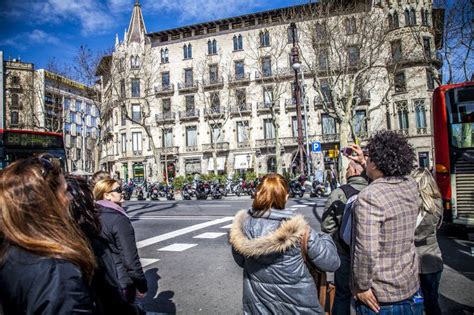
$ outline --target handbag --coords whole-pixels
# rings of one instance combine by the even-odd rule
[[[307,226],[301,238],[301,249],[302,255],[304,262],[308,269],[316,285],[318,296],[319,302],[325,312],[326,315],[331,315],[334,301],[335,293],[335,285],[327,281],[327,277],[326,273],[318,270],[310,261],[308,255],[308,242],[311,229],[309,226]]]

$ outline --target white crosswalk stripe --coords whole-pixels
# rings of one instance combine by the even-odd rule
[[[176,243],[159,249],[157,250],[159,251],[168,251],[177,252],[181,252],[188,249],[198,245],[198,244],[177,243]]]
[[[298,204],[300,205],[294,205],[290,207],[292,208],[304,208],[308,206],[309,205],[303,204]]]
[[[140,258],[140,262],[143,268],[156,262],[160,260],[158,259],[142,258]]]
[[[192,237],[194,238],[207,239],[214,239],[221,236],[228,234],[226,233],[211,232],[207,232],[202,234]]]
[[[221,227],[221,229],[230,229],[232,225],[233,224],[231,224]]]

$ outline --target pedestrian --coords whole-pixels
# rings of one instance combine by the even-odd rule
[[[45,156],[16,161],[0,172],[0,298],[5,314],[94,314],[95,310],[88,285],[91,281],[96,264],[93,253],[83,235],[68,213],[69,202],[66,183],[58,160]]]
[[[346,171],[346,175],[347,183],[332,191],[325,204],[325,208],[322,218],[322,231],[332,236],[336,244],[341,262],[340,267],[336,270],[334,279],[336,288],[335,297],[332,312],[335,315],[345,315],[350,313],[350,305],[352,300],[352,296],[350,286],[350,245],[345,243],[341,236],[341,229],[343,213],[347,203],[354,199],[361,190],[367,187],[368,183],[363,167],[354,161],[350,161]]]
[[[98,170],[100,171],[95,172],[90,179],[90,189],[93,190],[96,183],[104,179],[109,179],[111,178],[110,174],[102,170]]]
[[[112,179],[106,179],[98,182],[95,186],[93,192],[96,204],[99,208],[99,217],[102,228],[101,235],[108,241],[116,268],[118,279],[125,298],[129,303],[133,303],[136,297],[143,298],[147,291],[147,282],[140,262],[135,239],[135,232],[128,216],[122,206],[123,201],[122,188],[116,180]]]
[[[416,294],[419,288],[418,263],[414,241],[415,235],[415,224],[421,203],[416,182],[409,175],[413,169],[415,158],[414,150],[405,137],[393,131],[379,131],[369,140],[367,148],[367,160],[365,161],[363,152],[358,145],[352,145],[355,155],[348,157],[365,165],[367,175],[372,181],[370,185],[359,193],[353,206],[352,217],[351,261],[352,269],[352,292],[357,299],[356,304],[356,314],[423,314],[423,305]]]
[[[424,304],[426,315],[440,315],[441,311],[438,301],[438,291],[443,265],[442,255],[437,240],[437,231],[441,225],[442,221],[443,208],[441,195],[435,180],[429,170],[425,168],[421,168],[414,171],[412,175],[416,182],[417,182],[423,204],[420,212],[417,218],[417,225],[415,233],[415,243],[420,265],[420,282],[424,300]]]
[[[69,209],[71,216],[79,226],[82,231],[88,240],[94,253],[97,262],[97,266],[92,279],[92,287],[98,309],[101,314],[136,314],[139,312],[136,306],[127,302],[122,294],[121,286],[118,280],[113,258],[107,240],[100,235],[102,228],[99,218],[99,213],[94,202],[92,193],[86,180],[73,176],[66,176],[67,189],[72,198]]]
[[[330,236],[323,233],[317,233],[311,229],[302,215],[296,215],[293,210],[285,209],[285,205],[288,198],[288,186],[284,177],[278,174],[266,174],[257,188],[256,195],[250,210],[243,210],[237,213],[229,233],[229,238],[235,262],[243,269],[243,314],[323,314],[324,312],[318,301],[316,286],[303,258],[301,244],[303,235],[310,228],[307,251],[310,263],[314,265],[318,270],[331,272],[336,270],[340,264],[336,247]]]

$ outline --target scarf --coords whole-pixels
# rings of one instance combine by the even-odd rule
[[[122,207],[115,203],[111,201],[105,200],[98,200],[100,201],[96,201],[96,204],[100,206],[113,209],[129,218],[129,217],[126,212]]]

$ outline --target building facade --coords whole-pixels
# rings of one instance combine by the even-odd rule
[[[125,179],[131,178],[160,180],[167,176],[214,172],[231,174],[250,170],[260,174],[275,171],[296,173],[299,162],[296,81],[293,66],[292,46],[298,47],[301,69],[296,75],[301,90],[303,136],[309,143],[321,142],[322,152],[308,155],[314,171],[335,162],[340,144],[356,141],[362,144],[375,130],[386,129],[397,130],[407,136],[416,149],[419,166],[432,167],[431,97],[441,63],[435,52],[439,45],[431,1],[419,1],[415,7],[410,1],[376,1],[363,11],[349,10],[318,15],[312,5],[273,10],[151,33],[147,32],[138,0],[134,6],[129,26],[121,42],[116,35],[115,51],[107,59],[107,70],[102,69],[102,105],[109,113],[104,123],[110,135],[102,149],[101,166]],[[350,79],[360,76],[361,60],[370,55],[357,36],[368,36],[362,28],[370,18],[383,28],[382,38],[372,38],[379,52],[363,77],[376,80],[361,86],[351,86]],[[350,129],[354,136],[342,141],[341,116],[335,103],[347,101],[348,94],[354,102],[350,112]],[[331,44],[331,33],[338,43],[346,38],[343,67],[336,68],[338,52]],[[344,67],[346,79],[338,81]],[[345,34],[335,33],[342,28]],[[320,36],[316,46],[314,38]]]

